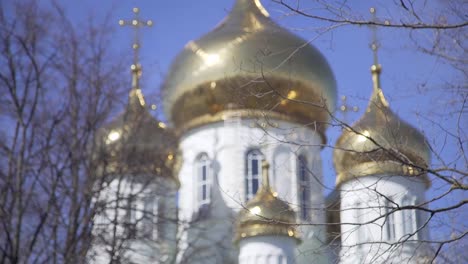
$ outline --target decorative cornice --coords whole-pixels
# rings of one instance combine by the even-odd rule
[[[336,180],[336,188],[338,188],[344,183],[348,181],[356,179],[361,177],[372,176],[394,177],[397,176],[408,176],[417,179],[421,180],[425,185],[427,189],[431,186],[429,179],[426,173],[417,168],[394,161],[368,161],[370,162],[359,163],[352,167],[348,168],[346,172],[338,173]]]
[[[327,140],[325,132],[326,128],[325,126],[316,125],[315,123],[305,123],[305,121],[293,116],[271,111],[258,110],[254,109],[237,109],[235,110],[227,110],[218,112],[215,114],[206,114],[195,118],[187,122],[177,129],[175,134],[179,136],[189,131],[206,125],[225,121],[231,118],[250,119],[254,119],[258,120],[258,124],[260,128],[275,127],[273,128],[279,127],[278,121],[283,121],[295,124],[300,124],[303,126],[316,131],[321,137],[322,144],[325,144]]]

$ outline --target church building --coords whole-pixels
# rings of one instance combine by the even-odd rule
[[[394,114],[385,98],[380,82],[381,67],[376,58],[372,65],[368,107],[362,117],[353,125],[343,124],[343,132],[336,144],[334,154],[336,181],[335,191],[326,198],[324,192],[321,151],[327,143],[327,126],[337,122],[333,112],[336,107],[337,87],[333,71],[319,50],[274,22],[259,0],[237,0],[224,20],[211,31],[195,41],[189,41],[174,61],[162,86],[163,106],[168,125],[159,121],[150,114],[139,85],[142,70],[136,50],[132,70],[132,86],[125,111],[99,130],[96,140],[98,151],[91,157],[99,165],[95,177],[99,195],[94,203],[104,205],[95,213],[94,238],[89,255],[90,263],[237,263],[241,264],[372,263],[425,263],[430,251],[423,242],[430,236],[426,227],[428,216],[421,209],[429,183],[425,170],[430,162],[429,146],[421,133]],[[136,41],[134,47],[137,51],[140,44]],[[136,26],[145,22],[134,20]]]

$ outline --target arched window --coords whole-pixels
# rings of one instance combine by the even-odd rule
[[[365,214],[365,208],[361,202],[360,201],[356,201],[353,208],[354,212],[354,219],[356,226],[355,237],[356,235],[356,242],[358,243],[358,247],[362,247],[363,243],[367,242],[368,231],[366,225],[365,226],[366,221]]]
[[[427,219],[427,213],[424,211],[420,209],[415,209],[414,212],[416,228],[418,231],[416,234],[415,239],[424,239],[424,232],[423,228],[426,223]],[[415,205],[420,206],[420,201],[416,199],[415,201]]]
[[[197,180],[197,195],[198,207],[200,208],[204,205],[210,204],[211,200],[211,185],[212,183],[210,167],[210,161],[206,153],[199,155],[195,163]]]
[[[157,220],[157,228],[155,228],[158,236],[154,236],[161,240],[167,239],[168,237],[168,233],[169,229],[168,225],[169,223],[168,216],[168,212],[166,209],[165,199],[159,199],[157,208],[155,208]]]
[[[416,218],[415,211],[414,209],[404,209],[403,208],[402,213],[403,235],[408,235],[408,236],[416,232],[417,228]],[[411,196],[406,195],[402,200],[402,206],[411,206],[415,204],[415,198]],[[417,239],[417,233],[416,233],[414,238]]]
[[[150,239],[157,238],[158,234],[157,235],[157,231],[154,227],[158,224],[158,217],[157,213],[158,213],[157,209],[158,205],[158,199],[152,195],[147,195],[143,200],[143,204],[144,210],[143,209],[142,229],[142,234],[146,237]]]
[[[246,159],[246,169],[245,182],[246,200],[250,199],[255,195],[258,190],[260,182],[261,174],[261,160],[263,159],[263,155],[258,149],[254,149],[247,152]]]
[[[386,228],[387,240],[390,241],[394,241],[396,238],[396,232],[395,219],[395,215],[393,211],[392,213],[393,208],[392,204],[388,201],[386,201],[385,204],[386,224]]]
[[[304,155],[299,155],[297,162],[297,170],[298,192],[298,197],[300,209],[300,215],[302,220],[309,220],[310,208],[310,179],[308,170],[307,165],[307,160]]]
[[[129,194],[127,198],[125,200],[126,214],[126,218],[124,223],[125,227],[126,235],[130,238],[136,238],[137,234],[138,227],[137,224],[142,222],[140,222],[142,218],[142,203],[140,203],[138,198],[137,196],[133,194]]]

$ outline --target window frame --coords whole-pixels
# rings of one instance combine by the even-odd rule
[[[417,221],[416,210],[414,209],[403,209],[402,212],[402,227],[403,235],[406,236],[410,236],[413,234],[414,239],[418,239],[418,233]],[[405,195],[402,200],[402,206],[410,206],[415,205],[416,199],[415,197],[409,195]]]
[[[159,204],[159,198],[153,195],[148,195],[143,198],[143,217],[141,227],[142,233],[150,239],[154,239],[158,237],[158,232],[157,227],[160,223],[159,222],[159,214],[158,210]]]
[[[263,153],[257,148],[252,148],[247,151],[245,155],[245,175],[244,179],[245,183],[245,200],[247,201],[254,197],[260,188],[261,182],[262,169],[261,162],[264,158]],[[256,164],[256,170],[254,167],[254,161]]]
[[[424,211],[423,211],[419,209],[414,209],[415,223],[416,230],[415,237],[416,240],[422,239],[424,236],[423,234],[424,230],[423,226],[427,223],[423,222],[424,215]],[[415,200],[415,205],[420,203],[418,199]]]
[[[196,187],[196,192],[197,210],[203,206],[203,205],[207,205],[211,204],[212,186],[212,178],[211,161],[206,153],[202,153],[197,156],[195,163]]]
[[[386,221],[385,226],[386,233],[386,237],[388,241],[395,241],[397,237],[396,222],[395,211],[393,211],[391,205],[389,201],[385,201],[385,212],[386,216],[385,217]]]
[[[310,174],[308,170],[308,161],[305,155],[302,154],[297,157],[297,187],[299,206],[300,218],[305,221],[310,220],[310,207],[311,193]]]
[[[137,225],[139,221],[137,213],[138,209],[138,205],[139,205],[137,196],[133,194],[129,194],[127,198],[125,200],[125,214],[124,227],[127,237],[131,239],[136,239],[138,232],[137,228],[138,229]]]

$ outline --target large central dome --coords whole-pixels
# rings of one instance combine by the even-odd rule
[[[323,133],[329,117],[328,112],[334,109],[336,93],[336,83],[332,72],[326,60],[320,52],[304,40],[290,33],[273,22],[258,0],[237,0],[230,14],[215,29],[196,41],[190,41],[176,59],[163,86],[163,90],[166,115],[180,131],[208,123],[221,120],[227,111],[240,110],[244,114],[250,116],[265,114],[304,124],[313,123]]]

